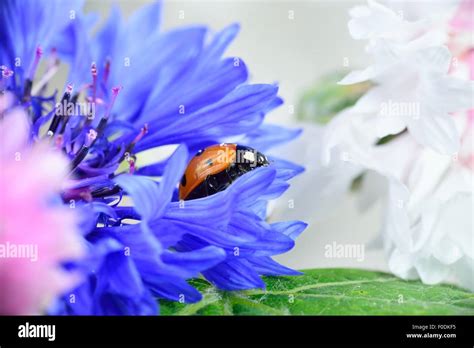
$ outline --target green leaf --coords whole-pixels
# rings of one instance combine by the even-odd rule
[[[188,305],[176,302],[160,301],[162,315],[474,315],[474,294],[451,285],[425,285],[418,281],[405,281],[385,273],[353,269],[315,269],[303,271],[305,275],[292,277],[264,277],[268,289],[228,292],[218,290],[203,279],[195,279],[190,282],[203,293],[203,298],[200,302]]]
[[[325,124],[329,122],[333,116],[348,107],[354,105],[359,98],[373,85],[369,82],[364,82],[352,85],[338,85],[337,82],[343,78],[346,73],[341,72],[337,72],[325,76],[314,86],[309,90],[305,92],[300,101],[298,107],[298,112],[297,116],[299,120],[315,122],[321,124]]]

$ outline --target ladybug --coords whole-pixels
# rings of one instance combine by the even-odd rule
[[[270,164],[266,156],[250,147],[229,143],[213,145],[199,151],[190,161],[179,185],[179,200],[190,200],[209,196],[224,190],[232,184],[237,178],[250,171],[258,167],[267,166]]]

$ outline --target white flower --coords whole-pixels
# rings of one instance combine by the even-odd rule
[[[370,0],[368,7],[359,7],[351,12],[350,30],[355,39],[369,39],[368,51],[373,55],[374,64],[367,69],[349,74],[341,83],[352,83],[372,78],[377,84],[351,108],[344,111],[332,120],[325,130],[321,155],[323,163],[335,166],[337,162],[345,161],[369,175],[385,178],[385,189],[370,190],[372,183],[364,179],[362,192],[371,193],[361,198],[364,207],[382,196],[385,200],[383,216],[382,236],[390,270],[395,274],[405,279],[419,278],[428,285],[448,281],[474,291],[474,228],[473,224],[474,202],[474,151],[473,147],[474,111],[460,112],[473,108],[473,82],[467,80],[474,77],[474,55],[471,41],[467,47],[453,35],[447,43],[439,39],[449,37],[438,32],[443,29],[447,34],[449,17],[440,15],[424,19],[412,13],[413,22],[409,22],[397,16],[395,12]],[[396,138],[383,145],[377,145],[379,138],[396,133]],[[452,66],[452,58],[448,46],[460,52],[456,66]],[[438,21],[445,17],[445,26]]]
[[[412,22],[406,20],[398,13],[374,1],[368,1],[368,6],[357,6],[350,11],[351,19],[348,24],[349,30],[352,37],[357,40],[369,40],[366,49],[367,53],[371,55],[375,63],[364,70],[357,70],[350,73],[339,83],[344,84],[351,84],[368,80],[376,80],[379,75],[392,68],[399,69],[400,60],[410,55],[418,50],[442,45],[446,41],[447,37],[445,31],[439,28],[433,28],[431,20],[420,20]]]
[[[432,148],[441,153],[451,154],[457,151],[459,146],[458,137],[450,113],[469,109],[473,107],[473,82],[448,76],[452,58],[448,48],[442,45],[447,36],[426,27],[432,21],[424,20],[409,22],[401,18],[393,11],[373,1],[369,1],[369,6],[358,7],[351,12],[352,18],[349,23],[349,28],[353,37],[357,39],[371,39],[366,50],[374,57],[374,64],[363,70],[349,73],[340,83],[350,84],[370,79],[377,82],[377,86],[360,99],[352,112],[359,113],[370,113],[378,116],[375,125],[378,137],[382,138],[387,135],[396,134],[407,128],[419,143]]]
[[[442,155],[430,149],[417,144],[408,133],[400,136],[384,145],[370,145],[370,118],[352,114],[348,109],[329,125],[323,138],[326,145],[321,155],[328,160],[332,168],[341,168],[336,183],[351,174],[353,179],[357,176],[357,172],[349,172],[343,169],[352,168],[365,169],[385,179],[385,188],[378,187],[374,190],[374,181],[366,172],[360,199],[363,207],[369,206],[375,199],[384,198],[384,223],[381,230],[391,272],[405,279],[419,278],[427,284],[434,284],[443,281],[450,281],[474,291],[473,277],[474,273],[474,232],[472,223],[473,201],[472,133],[462,140],[463,148],[457,156]],[[459,130],[468,126],[467,118],[461,113],[456,119]],[[346,154],[344,157],[333,154]]]
[[[389,268],[395,274],[406,279],[420,278],[424,283],[433,284],[445,281],[452,281],[463,287],[474,290],[474,238],[472,218],[474,197],[472,189],[473,171],[451,157],[440,155],[428,149],[418,149],[418,155],[404,178],[403,186],[398,182],[389,182],[391,194],[387,203],[387,211],[384,231],[385,247],[389,257]]]

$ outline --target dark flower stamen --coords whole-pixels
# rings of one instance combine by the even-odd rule
[[[48,137],[53,137],[60,123],[62,117],[66,115],[63,114],[64,109],[68,109],[64,107],[70,101],[72,90],[73,92],[73,86],[72,84],[68,84],[62,98],[60,104],[62,105],[56,107],[55,114],[51,123],[48,131],[47,134]]]
[[[67,124],[69,120],[71,115],[70,114],[66,114],[63,118],[63,120],[59,134],[63,134],[65,130]],[[70,103],[74,106],[75,106],[79,97],[79,93],[75,93],[70,100]]]
[[[86,136],[85,142],[74,158],[71,162],[71,170],[73,171],[82,161],[86,156],[88,153],[90,148],[93,144],[96,139],[98,134],[97,133],[94,129],[90,129]]]

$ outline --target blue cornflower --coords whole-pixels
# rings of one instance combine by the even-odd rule
[[[185,302],[198,302],[202,295],[185,281],[201,275],[220,288],[230,290],[264,287],[260,275],[299,274],[275,262],[271,256],[288,251],[294,246],[294,240],[307,225],[298,221],[268,224],[265,219],[268,200],[276,198],[288,188],[287,180],[302,172],[302,168],[290,162],[271,157],[271,166],[256,169],[240,177],[226,190],[205,198],[181,202],[177,198],[176,188],[189,160],[200,148],[232,139],[263,151],[298,136],[300,131],[262,123],[266,114],[282,103],[276,84],[247,84],[248,70],[243,60],[237,57],[222,58],[224,51],[237,34],[239,25],[233,25],[212,36],[205,26],[193,26],[166,32],[159,31],[160,2],[145,6],[125,21],[115,6],[105,25],[94,35],[90,32],[97,17],[81,13],[82,2],[36,1],[29,6],[19,6],[20,2],[8,0],[0,3],[1,29],[0,63],[3,77],[1,87],[16,94],[22,106],[28,109],[33,127],[31,141],[47,138],[70,158],[71,177],[64,185],[63,199],[66,205],[72,202],[83,218],[81,229],[90,251],[84,262],[66,264],[65,267],[82,271],[85,277],[81,285],[54,303],[50,312],[58,314],[153,314],[158,312],[156,297]],[[69,84],[61,98],[45,95],[45,87],[58,65],[58,56],[70,64]],[[179,145],[169,158],[140,168],[135,154],[164,145]],[[53,107],[58,100],[65,105],[79,105],[83,99],[88,106],[84,113]],[[44,52],[50,52],[45,74],[41,77],[35,76],[38,64]],[[52,23],[44,18],[51,13],[66,16]],[[14,65],[18,56],[26,64]]]

